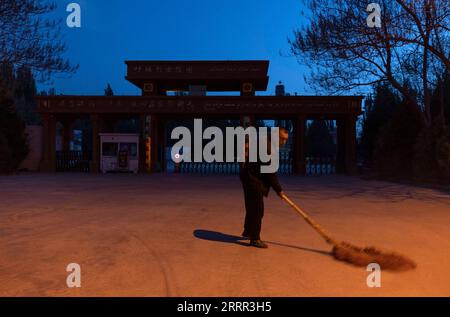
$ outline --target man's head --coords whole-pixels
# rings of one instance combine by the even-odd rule
[[[283,128],[279,128],[279,145],[280,147],[286,144],[288,140],[289,136],[289,133],[287,129]]]

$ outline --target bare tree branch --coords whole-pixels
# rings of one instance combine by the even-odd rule
[[[309,65],[312,75],[308,83],[329,93],[340,93],[346,90],[383,81],[387,81],[408,100],[424,111],[424,120],[427,125],[431,120],[429,88],[437,86],[440,73],[449,68],[450,38],[448,30],[450,14],[450,0],[397,0],[393,1],[385,0],[375,1],[381,4],[381,28],[371,28],[367,26],[366,20],[369,13],[365,11],[368,1],[324,0],[304,1],[311,11],[309,24],[301,30],[295,30],[293,39],[289,41],[292,54],[298,57],[300,62]]]
[[[0,0],[0,62],[4,62],[12,64],[16,68],[23,66],[27,66],[36,74],[40,75],[42,81],[48,80],[53,73],[74,73],[79,66],[72,66],[67,60],[62,57],[67,48],[61,38],[61,34],[59,26],[62,20],[53,20],[48,18],[48,14],[53,11],[56,7],[55,3],[42,0]]]

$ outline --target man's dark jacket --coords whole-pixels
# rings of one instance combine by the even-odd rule
[[[282,191],[282,188],[280,184],[276,173],[261,173],[261,162],[246,162],[241,166],[240,173],[240,178],[245,187],[247,186],[262,193],[267,198],[270,188],[272,188],[278,193]]]

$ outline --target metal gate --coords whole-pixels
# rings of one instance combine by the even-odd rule
[[[56,171],[60,172],[64,172],[68,171],[73,172],[89,172],[90,170],[89,164],[92,158],[92,152],[88,151],[56,151]]]
[[[199,174],[216,174],[231,175],[239,173],[239,163],[235,162],[230,163],[226,162],[215,162],[211,163],[203,162],[181,162],[176,168],[176,172],[182,173]],[[288,152],[280,152],[279,163],[279,167],[278,174],[285,175],[289,175],[293,173],[293,164],[292,155]]]
[[[336,158],[334,157],[307,157],[306,160],[306,174],[309,175],[323,175],[336,174]]]

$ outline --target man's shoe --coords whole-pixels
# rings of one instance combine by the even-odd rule
[[[250,235],[244,230],[241,235],[241,236],[245,238],[249,238]]]
[[[253,246],[259,248],[268,248],[268,245],[261,240],[251,240],[250,242],[250,246]]]

